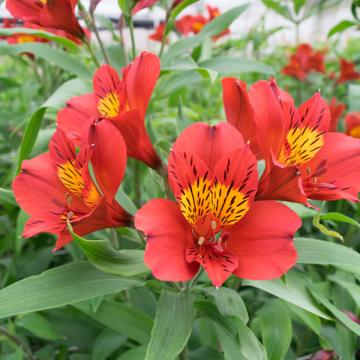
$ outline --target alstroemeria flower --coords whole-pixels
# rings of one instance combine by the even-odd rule
[[[149,35],[149,39],[153,40],[154,41],[162,42],[164,35],[165,28],[165,24],[163,23],[159,23],[157,27],[155,28],[154,32]]]
[[[336,98],[334,97],[330,100],[329,107],[330,113],[331,115],[330,126],[329,130],[333,132],[337,131],[338,124],[342,115],[345,110],[346,106],[344,103],[338,102]]]
[[[146,235],[145,263],[150,267],[155,277],[165,281],[186,281],[192,278],[202,265],[215,286],[220,286],[232,273],[239,277],[250,279],[270,279],[279,277],[295,264],[297,256],[293,243],[293,236],[302,223],[295,213],[285,206],[274,201],[254,201],[257,185],[257,160],[234,127],[223,122],[213,127],[200,122],[187,128],[176,141],[170,154],[168,165],[169,184],[177,200],[153,199],[142,207],[135,216],[135,227]]]
[[[67,102],[67,107],[58,113],[57,122],[58,126],[79,143],[88,143],[87,135],[89,126],[95,122],[102,121],[111,122],[121,133],[126,144],[128,156],[142,161],[154,169],[160,168],[162,163],[153,146],[145,127],[145,115],[150,98],[160,72],[160,62],[157,56],[144,52],[130,64],[122,70],[122,80],[116,70],[107,64],[102,66],[95,72],[93,80],[94,92],[73,98]]]
[[[248,106],[250,110],[241,106],[241,102],[228,102],[224,97],[224,103],[228,120],[232,117],[242,119],[245,123],[237,127],[240,131],[245,133],[251,144],[253,138],[241,129],[250,129],[255,122],[255,143],[266,163],[266,168],[260,180],[257,199],[271,199],[293,201],[308,204],[307,199],[328,200],[347,199],[357,201],[360,188],[360,141],[339,133],[329,132],[330,122],[330,112],[327,104],[318,92],[297,109],[291,96],[277,87],[275,81],[259,81],[251,86],[247,94],[244,87],[235,86],[238,80],[230,78],[223,81],[224,91],[230,91],[243,92],[242,96],[248,98]],[[233,94],[230,98],[236,98],[237,94]],[[248,116],[252,110],[252,117]]]
[[[20,174],[13,181],[13,189],[17,202],[25,212],[31,216],[25,226],[23,236],[30,237],[43,232],[48,232],[59,236],[54,250],[61,248],[72,240],[71,236],[67,229],[67,220],[71,223],[75,232],[81,236],[103,228],[125,226],[131,223],[131,216],[113,199],[124,175],[126,164],[126,147],[121,135],[111,124],[100,123],[91,127],[89,136],[96,145],[92,146],[83,145],[77,153],[74,143],[58,128],[50,141],[49,152],[38,156],[30,160],[24,160]],[[91,177],[89,170],[90,160],[96,180]]]
[[[186,15],[182,17],[176,21],[176,28],[182,35],[187,36],[190,34],[196,34],[200,32],[205,25],[221,14],[218,8],[216,7],[207,6],[208,18],[200,14],[194,15]],[[217,40],[221,37],[230,33],[230,29],[226,29],[215,36],[213,36],[213,40]]]
[[[346,134],[352,137],[356,138],[360,138],[360,112],[351,112],[346,115],[344,121],[345,119],[345,124]]]
[[[324,55],[324,51],[314,51],[311,45],[306,43],[304,44],[300,44],[297,48],[295,54],[291,55],[289,62],[282,70],[282,73],[296,78],[302,81],[306,80],[309,73],[312,71],[323,73],[325,73]]]
[[[360,72],[356,70],[355,64],[354,63],[343,58],[341,58],[340,61],[340,74],[337,80],[337,83],[340,84],[347,82],[347,81],[356,80],[360,79]]]
[[[84,38],[85,34],[76,17],[75,12],[75,8],[77,4],[77,0],[6,0],[6,6],[10,13],[15,17],[41,27],[52,29],[62,30],[77,38],[82,39]]]

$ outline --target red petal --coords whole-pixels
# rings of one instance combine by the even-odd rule
[[[226,115],[227,121],[239,130],[243,137],[245,142],[255,140],[255,131],[254,112],[247,93],[246,87],[246,83],[234,78],[226,78],[222,80],[223,96],[224,107]]]
[[[57,119],[57,127],[66,133],[67,137],[76,142],[76,145],[80,145],[87,142],[88,129],[91,124],[98,116],[94,94],[86,94],[81,96],[73,97],[67,103],[67,107],[58,112]]]
[[[225,250],[221,251],[217,251],[213,246],[203,246],[200,251],[196,246],[190,245],[186,250],[186,258],[188,262],[198,262],[203,266],[214,286],[221,286],[238,266],[238,260],[237,256],[230,252]]]
[[[301,225],[301,221],[297,215],[286,206],[273,201],[259,201],[254,202],[250,210],[244,218],[234,226],[228,229],[230,236],[227,245],[227,249],[235,254],[239,259],[239,268],[233,272],[239,277],[254,280],[266,280],[279,277],[289,270],[296,263],[297,255],[293,242],[293,238],[296,231]]]
[[[135,109],[139,111],[142,119],[144,119],[147,108],[149,102],[154,88],[160,73],[160,60],[156,55],[146,52],[142,52],[134,61],[123,70],[123,80],[125,83],[127,97],[130,109]]]
[[[191,279],[197,273],[199,266],[197,263],[188,263],[186,260],[186,247],[194,242],[191,228],[182,215],[176,203],[169,200],[159,199],[153,199],[142,207],[135,215],[135,225],[137,229],[143,231],[147,238],[147,242],[144,260],[146,264],[152,270],[153,274],[157,279],[165,281],[186,281]]]
[[[329,131],[330,123],[330,114],[329,107],[326,101],[321,97],[320,92],[317,93],[301,105],[298,110],[301,117],[302,126],[307,127],[311,129],[317,130],[319,132]]]
[[[244,146],[244,142],[240,133],[231,125],[227,123],[221,122],[214,126],[203,123],[196,123],[186,128],[177,139],[173,146],[174,151],[181,153],[185,151],[196,155],[207,165],[210,170],[213,169],[220,158],[235,150],[242,148]]]
[[[307,205],[308,204],[307,197],[303,189],[300,173],[297,168],[292,166],[283,168],[273,165],[271,167],[269,172],[265,172],[260,179],[258,190],[256,196],[256,200],[273,200],[290,201],[300,203]]]
[[[113,199],[119,187],[125,173],[126,163],[127,159],[125,143],[121,134],[109,120],[104,120],[96,124],[94,124],[90,127],[89,138],[92,148],[92,152],[91,161],[97,182],[102,192],[109,200]]]
[[[312,161],[301,167],[301,172],[307,196],[312,199],[323,200],[329,200],[346,199],[354,201],[358,201],[358,194],[360,190],[360,139],[350,137],[340,133],[329,133],[324,135],[324,145]]]
[[[133,9],[132,11],[132,15],[134,15],[141,10],[147,7],[149,7],[156,3],[159,0],[139,0],[136,5]]]

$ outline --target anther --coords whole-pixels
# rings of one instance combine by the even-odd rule
[[[69,211],[67,214],[67,218],[70,220],[73,218],[74,214],[72,211]]]
[[[205,241],[205,239],[202,235],[198,240],[198,245],[200,245],[201,246]]]
[[[214,230],[215,231],[217,227],[217,222],[214,220],[211,221],[211,226],[212,230]]]

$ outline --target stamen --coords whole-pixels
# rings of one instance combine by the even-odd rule
[[[74,214],[72,211],[69,211],[67,214],[67,218],[70,220],[73,218]]]
[[[217,222],[214,220],[211,221],[211,227],[213,231],[214,229],[214,232],[217,228]]]
[[[198,240],[198,245],[201,245],[199,246],[203,245],[204,241],[205,243],[205,239],[202,235]]]

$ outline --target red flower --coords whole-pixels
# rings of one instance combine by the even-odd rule
[[[360,79],[360,72],[356,71],[355,65],[354,63],[343,58],[341,58],[340,61],[340,74],[338,80],[337,78],[337,83],[339,84],[344,83],[348,81]]]
[[[162,42],[162,40],[164,36],[165,24],[160,22],[154,31],[154,32],[149,35],[149,39],[160,42]]]
[[[62,30],[79,39],[83,39],[85,34],[78,21],[75,14],[75,8],[77,4],[77,0],[6,0],[6,6],[10,13],[15,17],[41,27],[52,29]]]
[[[329,104],[330,115],[331,113],[330,127],[329,131],[333,132],[337,131],[337,127],[340,119],[346,107],[347,106],[343,103],[339,102],[338,103],[336,98],[334,96]]]
[[[307,198],[319,200],[330,200],[345,199],[357,201],[360,188],[360,141],[339,133],[330,133],[330,112],[327,104],[318,93],[308,100],[297,109],[290,95],[278,88],[275,82],[260,81],[251,86],[249,93],[245,93],[245,88],[240,86],[230,88],[226,82],[236,82],[236,78],[225,81],[224,94],[228,93],[230,97],[236,98],[241,91],[243,98],[247,97],[249,101],[247,106],[240,106],[241,102],[233,102],[232,114],[246,123],[236,127],[247,136],[252,147],[253,141],[246,132],[255,121],[255,141],[266,164],[266,168],[260,180],[258,192],[256,198],[294,201],[307,204]],[[232,121],[229,116],[227,111],[228,121]],[[252,112],[252,118],[248,116]]]
[[[155,4],[158,0],[138,0],[136,3],[135,7],[133,8],[132,13],[134,15],[141,10],[147,7],[150,7]]]
[[[89,136],[96,145],[91,147],[83,145],[78,153],[73,142],[69,140],[61,130],[57,130],[51,140],[48,153],[38,156],[31,160],[24,161],[21,172],[15,179],[13,183],[13,190],[18,204],[31,216],[26,224],[24,232],[24,237],[30,237],[43,232],[47,232],[59,235],[54,250],[59,249],[71,241],[71,236],[67,229],[67,219],[71,223],[75,232],[81,236],[103,228],[125,226],[129,224],[131,219],[129,214],[113,199],[125,173],[126,161],[126,148],[121,134],[114,129],[112,124],[99,123],[101,124],[91,126]],[[89,172],[89,163],[90,159],[96,180],[96,185]]]
[[[301,44],[296,48],[296,53],[291,56],[288,64],[282,69],[282,73],[296,78],[302,81],[306,80],[309,73],[312,71],[323,73],[325,73],[324,56],[324,51],[314,51],[310,44]]]
[[[104,65],[96,71],[93,78],[94,92],[73,98],[67,103],[67,107],[58,113],[57,125],[79,143],[88,143],[87,135],[89,126],[95,122],[101,121],[112,122],[122,134],[126,144],[128,156],[138,159],[155,169],[161,167],[162,163],[153,146],[146,130],[144,122],[147,107],[154,87],[158,78],[160,70],[160,62],[156,55],[144,52],[123,70],[121,80],[115,69],[108,65]]]
[[[197,273],[199,266],[203,266],[214,285],[219,287],[232,273],[239,277],[251,279],[272,279],[280,276],[295,264],[297,256],[292,239],[301,222],[297,215],[285,206],[274,201],[264,201],[254,202],[257,185],[257,175],[256,158],[244,143],[240,134],[230,124],[222,123],[212,127],[203,123],[197,123],[187,128],[176,141],[170,154],[168,165],[169,184],[178,202],[162,199],[153,199],[141,208],[135,216],[135,225],[137,229],[143,231],[147,238],[145,254],[145,262],[151,269],[156,278],[166,281],[188,281]]]
[[[352,113],[348,113],[345,117],[345,122],[346,134],[355,138],[360,138],[360,112],[350,112]]]
[[[203,16],[199,14],[199,15],[192,16],[194,15],[186,15],[180,18],[180,19],[176,21],[176,28],[182,35],[187,36],[190,34],[196,34],[201,31],[204,26],[206,25],[207,21],[207,19]]]
[[[201,31],[204,26],[215,18],[221,14],[218,8],[209,6],[207,6],[208,18],[202,15],[186,15],[176,21],[176,28],[182,35],[187,36],[192,33],[192,34],[196,34]],[[230,33],[230,29],[225,29],[224,31],[213,37],[213,40],[216,40],[221,37],[225,35]]]

